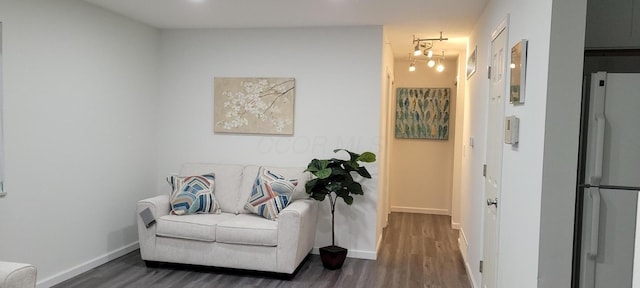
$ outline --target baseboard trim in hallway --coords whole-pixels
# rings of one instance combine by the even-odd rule
[[[459,249],[464,263],[468,278],[472,288],[479,288],[473,277],[471,268],[468,261],[468,257],[466,252],[468,248],[468,243],[463,229],[459,229],[460,235],[459,233],[458,243]]]
[[[444,215],[450,216],[449,215],[449,210],[447,209],[426,208],[410,207],[396,206],[392,206],[391,209],[392,212],[416,213],[421,214]]]

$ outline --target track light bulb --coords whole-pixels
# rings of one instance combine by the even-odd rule
[[[422,51],[420,49],[420,43],[418,42],[415,47],[414,50],[414,55],[417,56],[421,55],[422,53]]]
[[[415,64],[413,63],[411,63],[409,67],[409,71],[411,72],[415,71],[416,67],[415,69]]]
[[[442,63],[439,63],[437,67],[436,66],[436,71],[441,72],[443,72],[445,68]]]
[[[428,58],[432,58],[433,54],[433,51],[432,50],[428,50],[428,52],[426,54]]]
[[[435,66],[435,62],[432,58],[431,60],[429,60],[427,64],[429,68],[430,67],[431,68]]]

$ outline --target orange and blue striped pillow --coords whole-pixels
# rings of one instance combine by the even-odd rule
[[[245,206],[245,208],[251,212],[270,220],[276,220],[279,213],[288,205],[294,190],[298,182],[296,179],[288,180],[283,176],[266,169],[261,166],[253,186],[251,194]]]

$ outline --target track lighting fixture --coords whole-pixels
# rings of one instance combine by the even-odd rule
[[[440,72],[444,71],[445,68],[442,62],[445,55],[443,50],[441,56],[434,56],[433,49],[434,45],[434,41],[447,41],[449,38],[443,38],[443,34],[444,33],[440,32],[440,38],[416,38],[414,34],[413,38],[413,42],[415,45],[412,56],[410,52],[410,62],[409,71],[415,71],[415,62],[426,62],[428,67],[431,68],[436,67],[436,71]],[[421,60],[415,57],[421,56],[422,54],[430,59],[428,60]]]
[[[425,54],[428,58],[432,58],[433,56],[433,51],[431,50],[425,50]]]
[[[445,68],[440,59],[439,63],[436,68],[436,71],[441,72],[443,72]]]
[[[445,56],[444,51],[442,51],[442,55],[440,59],[438,60],[438,64],[436,68],[437,71],[439,72],[443,72],[445,68],[443,64],[442,65],[442,61],[443,61]]]
[[[414,50],[414,56],[418,56],[422,54],[422,52],[420,48],[420,43],[418,42],[415,47]]]

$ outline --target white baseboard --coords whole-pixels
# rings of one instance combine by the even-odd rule
[[[464,232],[464,230],[460,229],[460,231],[459,235],[460,235],[458,239],[460,240],[461,239],[463,240],[464,249],[464,250],[461,249],[461,251],[464,251],[466,252],[468,248],[468,241]],[[463,248],[463,247],[459,247],[462,248]]]
[[[462,255],[465,266],[465,269],[467,273],[467,275],[470,281],[472,288],[477,288],[479,287],[475,281],[474,277],[473,277],[469,263],[467,254],[468,248],[468,242],[464,233],[464,230],[460,229],[460,233],[458,239],[458,245]]]
[[[456,230],[460,230],[461,228],[461,224],[459,223],[452,222],[451,224],[451,228]]]
[[[392,212],[401,212],[412,213],[425,214],[446,215],[451,215],[448,209],[423,208],[412,207],[392,206],[391,209]]]
[[[39,288],[47,288],[55,285],[72,278],[87,271],[97,267],[110,261],[134,251],[139,248],[139,244],[137,240],[136,242],[130,244],[111,252],[107,253],[96,258],[88,261],[66,270],[54,275],[38,281],[36,287]]]
[[[354,258],[372,260],[376,260],[377,258],[377,253],[373,251],[366,251],[360,250],[348,249],[347,257],[350,258]],[[311,252],[312,254],[319,255],[319,249],[318,247],[314,247]]]
[[[378,239],[376,245],[376,255],[379,254],[379,251],[381,247],[383,234],[381,232],[381,234]]]

